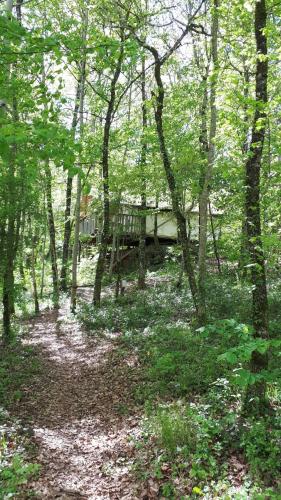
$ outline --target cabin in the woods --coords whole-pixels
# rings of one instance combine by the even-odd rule
[[[117,207],[113,205],[110,215],[110,243],[117,239],[120,246],[138,246],[141,227],[141,218],[145,213],[146,221],[146,244],[155,243],[156,238],[160,245],[172,245],[178,242],[178,233],[176,220],[172,210],[167,204],[161,204],[157,207],[151,203],[147,204],[145,211],[143,211],[141,205],[136,203],[119,203]],[[91,209],[92,200],[92,196],[84,196],[81,205],[80,234],[83,236],[90,236],[92,244],[99,244],[102,228],[102,220],[100,216]],[[192,208],[187,213],[187,229],[191,242],[197,242],[199,229],[198,219],[199,219],[198,209]],[[221,213],[212,208],[209,215],[209,228],[208,237],[210,240],[214,238],[219,238],[220,232],[220,219]]]

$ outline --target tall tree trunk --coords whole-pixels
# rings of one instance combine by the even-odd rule
[[[145,171],[147,152],[147,141],[146,137],[147,125],[147,117],[146,94],[146,85],[145,64],[145,60],[143,57],[142,64],[142,78],[141,82],[142,104],[142,137],[141,156],[140,160],[141,180],[141,211],[142,211],[140,223],[139,249],[139,262],[138,285],[138,289],[144,289],[146,285],[145,281],[146,271],[146,212],[145,214],[146,206],[146,186]]]
[[[117,63],[111,83],[110,88],[110,96],[108,104],[104,127],[103,139],[102,158],[103,193],[103,226],[100,245],[95,278],[93,300],[94,306],[100,307],[102,279],[104,273],[106,256],[110,231],[110,212],[109,189],[109,153],[110,131],[113,116],[116,97],[116,85],[120,75],[124,53],[123,40],[123,36],[122,34],[120,51]]]
[[[72,276],[71,299],[71,310],[74,314],[76,310],[77,294],[77,274],[78,260],[80,256],[80,243],[79,239],[80,229],[80,215],[81,195],[82,189],[81,178],[81,174],[79,171],[77,178],[76,208],[75,215],[74,241],[73,245],[72,260]],[[84,50],[83,59],[81,63],[81,83],[80,94],[79,113],[80,135],[80,140],[83,141],[84,127],[84,105],[85,91],[86,69],[86,54]],[[86,43],[88,27],[88,11],[86,7],[83,13],[83,45],[87,44]]]
[[[154,73],[158,91],[156,98],[155,118],[161,154],[164,168],[170,192],[172,203],[172,209],[177,221],[178,229],[183,255],[183,259],[185,271],[188,277],[191,292],[195,308],[197,309],[198,303],[197,288],[191,256],[187,233],[186,220],[183,212],[180,207],[180,197],[177,189],[175,177],[172,168],[166,144],[163,126],[164,89],[161,74],[162,59],[160,59],[157,51],[153,48],[153,53],[155,60],[155,68]]]
[[[118,223],[118,213],[112,220],[112,245],[110,257],[109,269],[108,273],[109,277],[110,280],[112,278],[114,265],[114,261],[116,254],[116,249],[117,249],[116,245],[117,241]]]
[[[54,309],[59,307],[59,283],[57,262],[56,239],[56,233],[54,217],[53,211],[52,196],[52,176],[50,167],[49,160],[45,160],[45,179],[46,199],[46,203],[48,223],[50,244],[50,251],[52,272],[53,292],[52,297]]]
[[[208,215],[209,192],[215,155],[215,146],[214,142],[216,134],[217,113],[216,106],[216,93],[218,66],[218,10],[219,0],[214,0],[213,3],[214,10],[212,16],[212,32],[211,49],[213,66],[213,70],[211,79],[210,100],[210,121],[209,140],[208,146],[204,137],[206,132],[206,128],[203,124],[201,133],[202,137],[202,148],[207,155],[207,164],[204,170],[200,195],[199,200],[199,245],[198,268],[198,320],[200,324],[204,324],[207,318],[206,305],[206,267],[207,245]],[[207,95],[205,89],[202,118],[206,116],[206,105]]]
[[[241,237],[240,254],[239,258],[238,267],[243,278],[246,278],[247,274],[247,268],[246,266],[249,260],[249,250],[247,244],[248,240],[247,235],[247,225],[245,204],[245,200],[244,198],[243,209],[241,227]],[[248,107],[247,101],[249,96],[249,91],[250,73],[247,67],[244,67],[244,102],[245,100],[244,109],[244,118],[243,120],[244,124],[244,128],[243,132],[245,137],[243,143],[242,147],[242,151],[243,155],[246,155],[248,151],[249,122]],[[245,184],[246,186],[246,179]]]
[[[13,252],[14,244],[14,236],[15,224],[13,210],[11,207],[8,219],[8,224],[6,238],[6,250],[5,267],[3,279],[3,321],[4,343],[9,343],[12,337],[11,324],[11,318],[14,311],[14,250]],[[13,183],[14,181],[12,178],[11,180]]]
[[[73,176],[71,171],[68,171],[67,175],[66,196],[65,206],[64,221],[64,232],[63,243],[62,262],[60,278],[60,287],[62,291],[67,291],[67,274],[69,254],[69,249],[71,233],[71,208],[72,194]],[[73,113],[73,117],[72,122],[71,131],[74,137],[76,131],[78,120],[78,114],[80,102],[81,84],[81,76],[80,74],[77,83],[75,102]]]
[[[31,236],[32,253],[31,256],[31,275],[33,290],[34,308],[35,314],[39,314],[40,310],[39,305],[38,293],[37,289],[36,270],[36,255],[35,251],[36,245],[36,237],[32,235]]]
[[[47,232],[47,219],[44,225],[44,233],[43,237],[42,254],[41,258],[42,266],[41,271],[40,290],[40,297],[42,300],[43,296],[44,287],[45,275],[45,252],[46,248]]]
[[[254,336],[258,338],[267,339],[269,335],[268,328],[268,308],[265,263],[261,234],[260,197],[260,174],[267,115],[266,113],[268,68],[266,26],[267,21],[266,0],[258,0],[255,6],[255,35],[257,52],[256,73],[256,107],[253,124],[253,130],[249,154],[246,164],[246,212],[248,243],[250,257],[252,290],[252,314],[254,330]],[[245,403],[245,411],[252,414],[263,414],[266,403],[266,383],[262,380],[258,380],[252,385],[248,387]],[[251,361],[251,370],[255,375],[268,368],[268,355],[253,351]]]
[[[16,210],[15,206],[16,202],[15,179],[16,145],[12,144],[8,151],[7,158],[8,167],[7,180],[7,191],[6,195],[7,205],[7,228],[4,237],[4,257],[5,255],[3,282],[3,332],[4,334],[3,341],[8,344],[12,339],[11,320],[14,309],[14,272],[15,250],[15,230]],[[11,0],[7,0],[5,4],[5,9],[8,17],[11,17],[12,13],[13,3]],[[11,68],[9,65],[7,72],[7,78],[10,82],[11,72]],[[16,121],[14,102],[13,98],[12,108],[13,106],[13,121]],[[4,106],[4,112],[6,112],[6,106]]]
[[[46,203],[47,215],[49,234],[50,246],[50,250],[52,273],[53,291],[52,295],[53,307],[58,309],[59,305],[59,279],[57,261],[56,238],[56,232],[54,216],[53,210],[52,191],[52,174],[48,157],[44,162],[45,174],[45,189]],[[44,88],[44,93],[46,98],[46,84],[45,63],[43,57],[42,66],[42,84]],[[46,113],[48,111],[47,100],[43,106]]]

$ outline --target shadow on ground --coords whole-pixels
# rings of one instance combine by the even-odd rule
[[[40,373],[25,387],[21,401],[14,407],[15,414],[31,427],[38,452],[36,460],[42,467],[40,478],[27,486],[36,492],[36,498],[50,499],[54,498],[121,499],[138,499],[135,481],[130,472],[130,467],[135,458],[134,438],[138,438],[140,414],[133,397],[133,390],[138,381],[139,373],[136,359],[124,359],[118,352],[118,335],[107,337],[89,338],[74,317],[68,316],[66,304],[61,311],[47,311],[29,323],[29,333],[24,342],[34,347],[41,366]]]

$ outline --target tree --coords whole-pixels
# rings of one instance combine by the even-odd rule
[[[256,50],[256,105],[252,129],[252,136],[246,166],[246,196],[245,205],[249,254],[250,260],[252,288],[252,312],[254,331],[254,337],[258,339],[268,339],[268,307],[265,262],[262,240],[261,227],[260,198],[260,188],[261,166],[267,119],[267,103],[268,99],[267,92],[268,68],[267,36],[266,32],[267,22],[266,0],[260,0],[255,2],[255,28]],[[263,414],[266,401],[266,384],[264,380],[258,378],[253,385],[249,386],[245,404],[248,412]],[[256,349],[252,354],[251,363],[251,370],[257,376],[268,368],[268,353],[259,353]]]
[[[124,44],[125,38],[124,27],[121,27],[120,32],[120,41],[119,52],[110,85],[110,89],[108,102],[103,133],[102,158],[103,199],[103,226],[96,270],[94,290],[93,301],[94,305],[98,307],[100,304],[102,280],[105,266],[105,262],[108,245],[110,226],[110,211],[109,188],[109,154],[110,132],[115,109],[116,95],[116,86],[121,73],[121,71],[124,55]]]
[[[209,137],[207,137],[207,104],[208,100],[207,91],[207,75],[204,76],[204,85],[202,109],[201,111],[202,119],[201,132],[200,139],[203,156],[203,161],[202,174],[200,178],[199,213],[199,244],[198,267],[198,317],[199,323],[204,324],[207,318],[206,305],[206,264],[207,242],[208,216],[209,196],[213,167],[215,159],[215,141],[217,122],[216,95],[216,89],[218,77],[218,8],[219,4],[218,0],[214,0],[213,5],[211,43],[211,57],[213,64],[213,71],[211,75],[210,102],[210,118]]]
[[[77,270],[79,246],[80,218],[80,205],[82,188],[81,183],[81,173],[78,171],[77,180],[77,193],[76,197],[75,220],[75,226],[72,259],[72,276],[71,299],[71,307],[72,313],[76,311],[77,282]],[[86,69],[86,53],[84,48],[83,53],[83,58],[81,63],[80,74],[81,87],[80,90],[79,116],[80,132],[80,141],[83,141],[84,125],[84,107],[85,91]],[[83,6],[82,18],[83,26],[83,34],[82,39],[84,47],[86,47],[88,26],[88,11],[87,6]]]

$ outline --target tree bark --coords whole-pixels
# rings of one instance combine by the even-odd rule
[[[146,273],[146,212],[145,214],[146,206],[146,187],[145,170],[147,154],[147,141],[146,137],[147,123],[146,91],[146,89],[145,61],[143,57],[142,64],[142,78],[141,82],[142,104],[142,137],[141,156],[140,160],[141,180],[141,212],[142,210],[140,224],[139,249],[139,262],[138,285],[138,289],[145,289],[146,285],[145,281]]]
[[[213,245],[214,253],[217,263],[218,273],[221,274],[221,265],[219,252],[217,242],[214,225],[213,220],[213,216],[210,201],[209,203],[209,212],[211,229],[212,233]]]
[[[201,183],[201,190],[199,200],[199,245],[198,268],[198,318],[199,324],[203,324],[207,321],[206,300],[206,267],[207,245],[208,215],[208,211],[210,184],[212,176],[212,172],[215,158],[215,146],[214,141],[216,134],[217,113],[216,106],[216,93],[218,66],[218,10],[219,0],[214,0],[213,4],[212,27],[211,52],[212,56],[213,68],[210,93],[210,120],[209,141],[206,141],[207,133],[207,127],[203,124],[206,117],[207,97],[207,80],[203,101],[201,140],[202,150],[204,154],[203,158],[207,157],[207,163],[204,169],[203,165],[203,177]]]
[[[155,205],[154,221],[153,236],[155,248],[157,252],[158,252],[160,256],[162,252],[158,236],[158,212],[157,210],[159,205],[158,196],[156,196]]]
[[[7,344],[12,340],[11,320],[14,310],[14,272],[15,250],[15,230],[16,210],[15,205],[16,201],[15,178],[16,145],[12,144],[8,151],[7,158],[8,167],[7,178],[7,191],[6,195],[7,209],[7,227],[4,231],[4,255],[5,261],[4,265],[3,286],[3,295],[2,299],[3,305],[3,342]],[[5,9],[8,17],[11,17],[12,13],[13,3],[11,0],[7,0],[5,4]],[[9,65],[7,72],[7,79],[10,80],[11,74],[11,68]],[[14,123],[16,120],[14,104],[14,98],[13,100],[13,119]],[[6,107],[4,107],[4,112],[6,112]]]
[[[109,190],[109,151],[110,133],[116,97],[116,85],[120,75],[124,53],[123,42],[123,36],[122,34],[120,51],[117,63],[111,83],[110,88],[110,96],[108,104],[104,127],[103,139],[102,158],[103,193],[103,226],[100,245],[95,278],[93,300],[93,304],[98,307],[100,307],[102,279],[103,277],[110,230],[110,213]]]
[[[197,311],[198,303],[198,293],[190,251],[187,233],[186,220],[180,207],[180,197],[177,189],[175,177],[172,168],[166,144],[163,125],[164,90],[161,74],[161,69],[162,63],[157,51],[153,48],[153,53],[155,60],[155,66],[154,73],[158,91],[156,97],[155,118],[161,155],[171,196],[173,212],[177,221],[178,229],[183,255],[183,259],[185,271],[188,277],[191,292],[195,308]]]
[[[265,31],[267,21],[266,0],[258,0],[255,6],[255,34],[257,54],[256,71],[256,106],[253,124],[252,136],[248,158],[246,162],[246,202],[245,200],[247,227],[248,245],[250,258],[252,289],[252,313],[254,332],[254,337],[265,339],[269,338],[268,323],[268,308],[265,263],[261,234],[260,197],[260,179],[261,165],[267,118],[266,105],[268,100],[267,93],[268,66],[267,49],[267,39]],[[245,403],[245,411],[249,414],[263,414],[266,404],[266,384],[264,380],[260,380],[248,387]],[[268,368],[268,353],[262,354],[254,350],[251,360],[251,370],[255,375]]]
[[[75,314],[77,299],[77,274],[78,260],[80,257],[80,244],[79,240],[80,228],[80,216],[81,194],[82,190],[81,177],[80,171],[77,176],[77,184],[76,203],[75,220],[74,239],[72,257],[72,276],[71,299],[71,311]],[[79,112],[80,134],[80,140],[83,141],[84,127],[84,105],[85,91],[86,69],[86,53],[83,49],[83,58],[81,64],[81,84],[80,93]],[[88,11],[86,7],[83,13],[83,45],[86,45],[88,26]]]
[[[64,221],[64,232],[63,243],[62,262],[60,278],[60,287],[62,291],[67,291],[67,274],[69,254],[69,249],[71,233],[71,208],[72,194],[73,176],[71,171],[68,171],[67,175],[66,196],[65,206]],[[71,131],[74,137],[76,131],[78,120],[78,114],[80,102],[81,84],[81,76],[80,74],[77,84],[75,102],[73,113],[73,117],[72,122]]]
[[[54,217],[53,211],[52,196],[52,176],[50,167],[49,160],[45,160],[45,179],[46,199],[46,203],[48,223],[50,244],[50,251],[52,272],[53,292],[52,297],[54,309],[59,307],[59,283],[57,262],[56,241],[56,233]]]
[[[36,270],[36,256],[35,252],[36,242],[36,238],[35,236],[31,236],[32,253],[31,258],[31,276],[33,289],[34,307],[35,314],[39,314],[40,310],[39,305],[38,293],[37,289]]]
[[[42,266],[41,271],[40,290],[40,297],[42,300],[43,296],[44,287],[45,275],[45,254],[47,235],[47,219],[44,225],[44,233],[43,237],[42,254],[41,258]]]
[[[247,241],[247,225],[245,205],[245,197],[243,203],[243,210],[241,226],[241,238],[240,253],[238,265],[238,268],[243,278],[246,278],[248,273],[246,266],[249,260],[249,251]],[[244,98],[245,102],[244,107],[244,118],[243,120],[244,128],[243,132],[245,137],[243,143],[242,147],[242,151],[243,155],[246,155],[248,151],[249,120],[248,111],[248,107],[247,100],[249,96],[249,90],[250,74],[248,68],[244,66]],[[246,178],[245,180],[245,186],[246,184]]]

